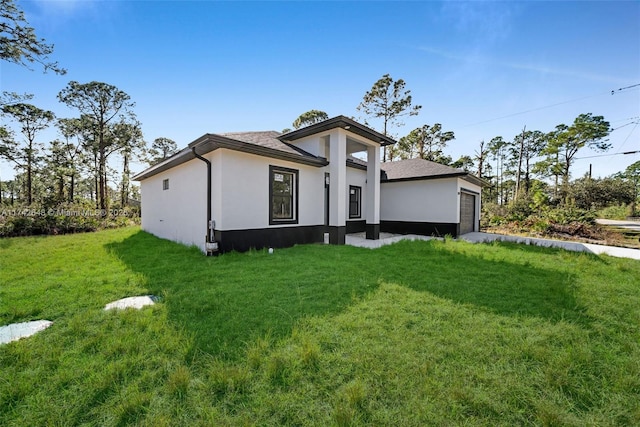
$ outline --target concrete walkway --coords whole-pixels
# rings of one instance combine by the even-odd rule
[[[495,241],[501,241],[540,246],[565,249],[565,250],[579,252],[586,252],[596,254],[603,254],[611,256],[640,260],[640,250],[636,249],[624,248],[575,242],[525,237],[503,235],[478,232],[473,232],[461,236],[457,239],[473,243],[487,243]],[[401,240],[430,240],[436,237],[417,235],[402,235],[387,233],[380,233],[380,240],[370,240],[366,239],[365,233],[355,233],[346,235],[346,244],[348,245],[372,249],[397,242]]]

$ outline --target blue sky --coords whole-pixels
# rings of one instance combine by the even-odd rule
[[[406,118],[405,125],[392,131],[399,137],[424,124],[440,123],[457,135],[445,152],[455,158],[478,150],[479,142],[500,135],[510,140],[526,126],[529,130],[551,131],[559,123],[570,124],[579,113],[602,115],[617,129],[611,134],[612,154],[640,149],[640,86],[620,91],[616,89],[640,83],[640,2],[324,2],[94,1],[16,0],[39,36],[56,45],[53,58],[69,71],[63,76],[1,63],[1,90],[34,93],[33,103],[66,118],[75,114],[57,101],[56,95],[70,81],[104,81],[130,94],[147,141],[163,136],[176,140],[181,148],[205,133],[258,130],[283,130],[300,114],[313,108],[325,111],[330,115],[360,116],[356,108],[366,91],[385,73],[405,81],[415,103],[423,106],[419,116]],[[583,175],[593,163],[593,176],[607,176],[640,159],[640,154],[579,159],[572,170],[575,178]],[[10,173],[8,164],[0,164],[3,179]],[[56,137],[54,130],[42,136],[47,141]],[[585,149],[579,157],[598,154]]]

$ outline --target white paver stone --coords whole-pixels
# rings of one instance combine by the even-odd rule
[[[35,320],[37,321],[32,321],[20,323],[16,323],[0,327],[0,344],[4,344],[30,336],[47,328],[52,325],[53,322],[48,320]]]

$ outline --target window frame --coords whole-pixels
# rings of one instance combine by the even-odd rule
[[[165,178],[167,179],[163,179],[162,183],[163,187],[163,191],[169,190],[170,186],[169,185],[169,178]]]
[[[299,211],[298,207],[299,197],[299,170],[279,166],[269,165],[269,225],[295,224],[299,224]],[[291,180],[293,187],[291,194],[291,217],[287,218],[276,218],[273,211],[274,203],[274,180],[276,172],[293,176]]]
[[[353,185],[349,185],[349,198],[348,196],[349,203],[348,214],[349,212],[349,219],[362,219],[362,187]],[[356,198],[355,202],[357,207],[357,212],[355,213],[352,212],[352,190],[354,190]]]

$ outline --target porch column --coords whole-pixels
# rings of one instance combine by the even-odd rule
[[[329,209],[329,240],[331,244],[345,244],[346,228],[346,145],[346,133],[341,129],[337,129],[330,134],[330,147],[329,170],[330,174]]]
[[[375,240],[379,239],[380,229],[380,146],[368,146],[367,151],[367,175],[366,198],[366,238]]]

